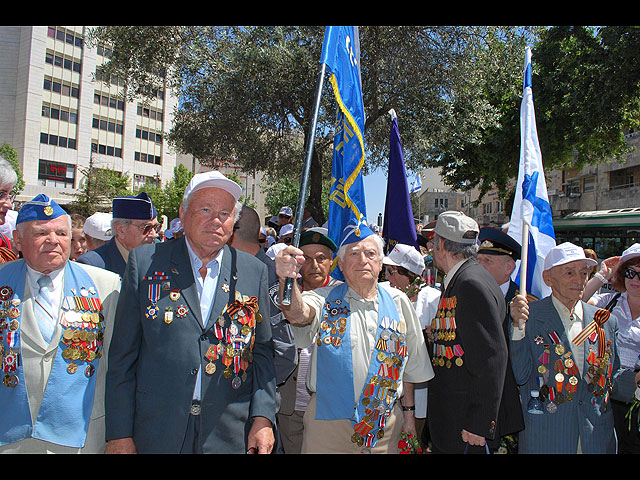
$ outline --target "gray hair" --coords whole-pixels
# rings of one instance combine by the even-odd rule
[[[382,238],[378,235],[374,234],[375,235],[371,235],[374,239],[378,251],[378,255],[381,262],[384,257],[384,242]],[[337,257],[342,261],[343,261],[346,250],[349,244],[344,245],[340,246],[337,252]]]
[[[6,160],[0,153],[0,186],[11,186],[12,189],[17,182],[18,178],[16,173],[13,167],[8,160]]]
[[[126,226],[131,225],[132,221],[131,219],[121,218],[112,218],[111,223],[111,229],[112,235],[113,237],[117,237],[117,231],[116,227],[119,225]]]
[[[438,239],[443,239],[443,249],[447,251],[454,256],[461,256],[466,259],[471,258],[475,258],[477,254],[479,248],[477,243],[469,244],[465,244],[456,242],[448,239],[441,236],[436,233],[433,241],[434,245],[434,249],[439,250],[439,244]]]

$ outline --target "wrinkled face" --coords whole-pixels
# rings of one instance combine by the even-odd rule
[[[581,299],[588,277],[591,267],[587,266],[586,261],[578,260],[566,264],[557,266],[543,272],[543,278],[546,284],[551,288],[554,295],[566,305],[569,303],[574,303]]]
[[[231,237],[235,220],[235,210],[236,202],[232,195],[220,188],[208,187],[194,192],[191,196],[187,212],[180,206],[180,218],[190,245],[195,249],[208,253],[217,251],[225,245]]]
[[[4,224],[7,211],[11,209],[13,205],[12,202],[12,196],[10,192],[12,191],[14,185],[0,185],[0,225]]]
[[[302,276],[303,284],[307,287],[316,288],[324,283],[330,272],[333,256],[331,249],[323,245],[317,244],[308,244],[299,248],[303,251],[305,260],[301,268],[300,272]]]
[[[347,283],[362,284],[377,280],[382,268],[382,258],[375,242],[371,235],[363,240],[347,245],[342,260],[338,260],[340,268],[343,273]]]
[[[39,272],[47,274],[63,267],[69,259],[71,247],[71,230],[69,218],[66,214],[51,220],[40,220],[24,222],[20,228],[22,232],[18,229],[14,232],[14,238],[17,248],[21,251],[25,261],[30,267]]]
[[[158,235],[162,225],[155,218],[151,220],[144,220],[132,219],[130,223],[126,225],[118,225],[116,228],[118,239],[126,249],[130,250],[143,244],[149,244],[154,242]]]
[[[515,267],[515,263],[509,256],[505,255],[477,254],[477,261],[486,268],[489,272],[496,280],[499,285],[501,285],[508,281],[512,272]]]

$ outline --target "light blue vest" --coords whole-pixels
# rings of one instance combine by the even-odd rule
[[[102,305],[92,280],[83,268],[70,261],[66,265],[64,275],[64,299],[62,307],[63,314],[60,321],[68,325],[67,330],[90,332],[89,340],[69,339],[61,336],[43,399],[35,424],[32,421],[23,369],[20,359],[21,352],[20,327],[27,269],[24,260],[17,260],[6,265],[0,272],[0,293],[12,293],[11,297],[3,302],[7,314],[0,322],[14,323],[6,330],[2,344],[4,348],[2,359],[3,382],[0,386],[0,445],[10,444],[30,437],[65,446],[79,448],[84,446],[89,420],[93,405],[98,364],[101,355],[104,330],[104,318],[101,313]],[[76,352],[83,352],[79,358]],[[87,351],[93,352],[86,356]]]
[[[357,403],[354,398],[352,353],[350,333],[351,319],[349,304],[343,299],[348,289],[347,283],[343,283],[332,289],[325,301],[318,337],[316,395],[317,400],[316,419],[323,420],[350,419],[354,427],[353,442],[366,447],[372,447],[384,433],[385,423],[397,398],[397,390],[401,381],[401,375],[407,357],[406,336],[406,325],[400,316],[390,294],[378,285],[378,326],[376,336],[376,344],[371,357],[366,381]]]

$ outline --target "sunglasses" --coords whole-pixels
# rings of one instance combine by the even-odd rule
[[[142,225],[137,226],[142,230],[143,235],[148,235],[154,229],[156,233],[160,233],[161,229],[162,229],[162,225],[158,223],[154,224],[150,224]]]
[[[266,238],[259,238],[258,241],[260,243],[266,243],[267,239],[266,241]]]
[[[640,271],[637,271],[627,268],[624,273],[625,278],[629,279],[633,279],[637,276],[640,280]]]

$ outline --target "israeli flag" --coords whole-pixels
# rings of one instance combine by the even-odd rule
[[[538,139],[532,91],[531,60],[531,50],[527,46],[525,54],[523,96],[520,115],[521,129],[521,146],[518,179],[512,213],[507,234],[523,245],[523,224],[527,224],[529,228],[526,291],[540,299],[549,295],[551,291],[542,278],[544,259],[551,248],[556,245],[551,212]],[[514,272],[513,279],[517,284],[520,280],[520,268]]]
[[[417,173],[415,177],[414,184],[413,182],[412,188],[410,192],[411,194],[419,192],[421,189],[421,178],[419,174]]]

